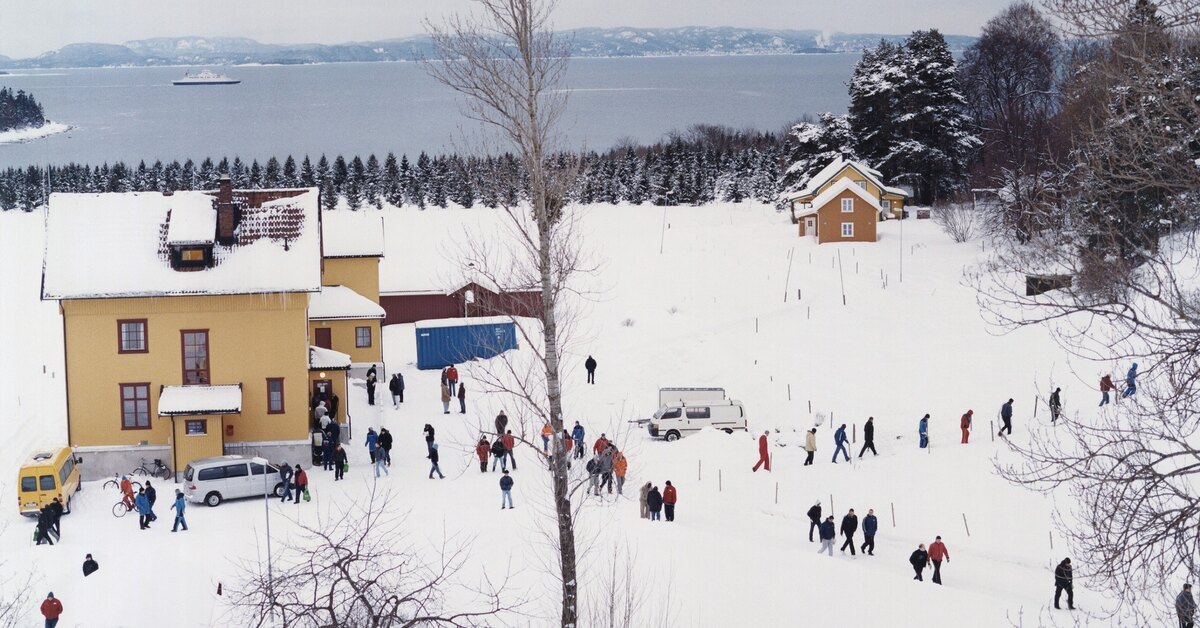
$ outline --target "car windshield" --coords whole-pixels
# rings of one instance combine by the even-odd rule
[[[655,417],[658,419],[673,419],[678,418],[683,414],[680,408],[662,408],[656,413]]]

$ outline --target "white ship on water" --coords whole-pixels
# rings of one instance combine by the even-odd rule
[[[241,81],[237,79],[233,79],[223,74],[218,74],[208,70],[204,70],[196,74],[186,73],[184,77],[173,81],[173,85],[224,85],[239,84]]]

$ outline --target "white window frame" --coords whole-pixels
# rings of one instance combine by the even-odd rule
[[[841,225],[841,234],[843,238],[854,237],[854,222],[842,222]],[[847,226],[849,228],[847,231]]]
[[[841,213],[854,213],[854,198],[843,198],[840,203]]]
[[[861,189],[866,190],[867,188],[867,182],[864,180],[860,180],[855,182]]]

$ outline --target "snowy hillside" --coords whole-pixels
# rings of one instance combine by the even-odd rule
[[[954,244],[929,221],[883,222],[879,242],[822,246],[798,237],[785,216],[766,206],[743,204],[694,207],[592,206],[582,210],[584,244],[599,271],[577,287],[587,290],[566,366],[566,420],[583,422],[590,441],[605,431],[630,458],[627,498],[589,498],[580,516],[583,615],[600,600],[603,579],[614,567],[643,599],[639,624],[700,627],[832,625],[919,627],[1073,625],[1085,615],[1052,610],[1053,566],[1067,554],[1050,531],[1050,501],[1004,483],[992,473],[994,457],[1006,455],[989,434],[1001,403],[1016,397],[1015,438],[1025,438],[1030,421],[1047,422],[1045,407],[1032,419],[1035,387],[1069,375],[1055,344],[1036,329],[998,337],[980,319],[973,288],[962,284],[962,270],[983,255],[979,243]],[[269,504],[275,551],[296,526],[370,498],[373,482],[362,440],[367,425],[388,427],[396,437],[392,472],[378,481],[391,511],[406,514],[404,538],[380,538],[379,543],[414,543],[427,557],[444,537],[471,544],[460,580],[466,587],[509,576],[508,595],[524,601],[521,613],[495,619],[493,625],[554,626],[558,603],[552,551],[542,533],[551,527],[548,480],[528,448],[518,449],[514,511],[499,510],[498,473],[481,474],[471,449],[482,425],[513,402],[476,384],[481,363],[459,367],[470,393],[467,414],[441,414],[437,371],[416,371],[412,325],[384,329],[385,374],[400,369],[408,382],[405,405],[368,408],[360,380],[350,401],[355,433],[347,482],[332,483],[332,472],[311,471],[312,504]],[[264,507],[257,499],[188,509],[189,532],[170,534],[165,487],[159,487],[158,523],[148,532],[110,513],[117,494],[89,484],[63,523],[63,542],[53,547],[31,547],[32,524],[10,508],[0,514],[6,573],[32,570],[38,581],[28,605],[30,626],[45,591],[53,590],[67,608],[60,626],[200,626],[240,624],[216,589],[236,587],[237,563],[264,555]],[[32,447],[65,443],[61,326],[55,304],[38,302],[42,250],[41,215],[6,212],[0,214],[1,299],[0,396],[8,406],[0,454],[0,503],[13,503],[16,467]],[[442,289],[455,281],[457,251],[502,237],[502,215],[490,210],[384,210],[387,256],[380,271],[383,290]],[[751,433],[704,433],[673,443],[654,441],[627,422],[654,411],[659,386],[720,386],[745,404]],[[880,523],[875,556],[817,555],[804,513],[817,499],[838,522],[850,507],[862,518],[873,507]],[[943,569],[945,586],[915,582],[907,560],[913,549],[941,534],[953,558]],[[639,520],[636,487],[668,480],[680,490],[675,523]],[[845,422],[858,434],[851,463],[831,464],[833,427]],[[429,480],[421,427],[436,426],[446,480]],[[761,431],[772,430],[774,471],[751,473]],[[1060,384],[1068,406],[1089,407],[1093,392],[1073,378]],[[878,457],[857,458],[863,421],[875,417]],[[821,416],[815,465],[803,467],[802,434]],[[959,445],[959,416],[972,408],[978,424],[969,445]],[[1094,613],[1106,603],[1077,580],[1077,604]],[[917,420],[931,413],[931,448],[916,447]],[[85,580],[78,569],[85,553],[95,554],[102,571]],[[599,362],[594,386],[586,384],[582,364],[589,353]],[[448,597],[449,606],[471,601],[461,589]]]

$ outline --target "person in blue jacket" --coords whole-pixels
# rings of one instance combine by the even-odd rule
[[[928,421],[930,416],[927,412],[919,423],[919,434],[920,448],[926,448],[928,445]]]
[[[376,431],[372,428],[369,428],[366,437],[365,445],[368,449],[371,463],[374,464],[376,461],[376,447],[378,435]]]
[[[827,552],[832,558],[833,554],[833,543],[836,536],[836,530],[834,522],[834,518],[831,514],[820,526],[819,533],[821,544],[820,548],[817,553]]]
[[[833,457],[833,462],[835,465],[837,461],[836,459],[839,451],[844,454],[846,462],[850,460],[846,446],[848,439],[846,435],[846,424],[842,424],[836,431],[834,436],[836,448]]]
[[[1135,394],[1137,389],[1136,382],[1138,364],[1134,362],[1127,374],[1126,381],[1126,387],[1121,396],[1123,398],[1129,397]]]
[[[180,491],[176,489],[176,498],[171,508],[177,511],[176,513],[173,527],[171,531],[175,533],[181,525],[184,531],[189,530],[184,515],[186,504],[184,494]]]
[[[865,540],[860,549],[864,554],[873,556],[873,552],[875,545],[874,538],[877,530],[878,522],[873,510],[869,508],[868,515],[864,518],[862,528],[863,528]]]
[[[508,470],[504,470],[499,482],[502,493],[502,509],[508,508],[510,509],[514,508],[511,495],[511,491],[514,481]]]
[[[584,442],[585,434],[585,430],[577,420],[571,432],[571,436],[573,440],[577,445],[574,449],[574,454],[576,458],[583,458],[585,447],[581,446]]]
[[[145,494],[144,489],[140,489],[135,499],[135,506],[139,514],[139,525],[142,530],[149,529],[151,508],[148,497]]]

